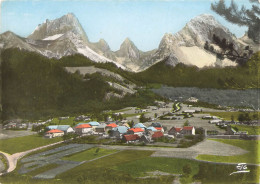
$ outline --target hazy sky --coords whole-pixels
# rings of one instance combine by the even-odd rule
[[[47,19],[51,20],[62,16],[70,12],[74,13],[82,25],[88,37],[91,42],[96,42],[101,38],[105,39],[113,50],[118,50],[125,38],[129,37],[139,49],[145,51],[157,48],[164,34],[168,32],[175,33],[182,29],[189,20],[198,15],[206,13],[214,15],[216,19],[226,26],[239,37],[245,33],[246,27],[239,27],[226,22],[223,18],[214,13],[210,8],[210,4],[215,0],[130,0],[66,0],[11,0],[1,2],[1,19],[0,34],[9,30],[21,36],[26,37],[33,32],[37,25],[42,23]],[[248,4],[248,0],[234,0],[240,4]]]

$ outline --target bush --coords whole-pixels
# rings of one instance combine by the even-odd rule
[[[183,173],[187,175],[191,174],[192,168],[191,170],[191,165],[190,164],[186,164],[185,166],[184,164],[182,171],[183,169]]]

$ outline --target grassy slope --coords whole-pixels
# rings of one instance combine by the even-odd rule
[[[60,138],[55,138],[51,139],[43,138],[42,136],[36,135],[31,135],[29,136],[19,137],[1,140],[0,141],[0,150],[7,153],[12,154],[19,152],[25,151],[42,146],[57,142],[63,140]]]
[[[7,183],[17,183],[41,184],[47,182],[53,184],[60,183],[64,184],[78,183],[96,184],[111,183],[120,184],[129,183],[133,184],[136,183],[157,184],[172,183],[174,176],[162,176],[158,178],[142,179],[134,178],[137,176],[145,176],[145,172],[158,170],[170,173],[182,173],[182,167],[187,164],[190,164],[192,173],[189,176],[181,177],[181,181],[184,183],[190,183],[194,175],[205,183],[220,184],[218,183],[227,184],[236,184],[241,181],[254,182],[257,180],[257,168],[253,166],[248,166],[251,171],[250,174],[229,176],[230,173],[235,171],[234,165],[226,165],[203,163],[198,162],[198,161],[174,158],[149,157],[153,153],[149,151],[126,150],[94,161],[89,163],[85,163],[66,172],[59,175],[54,179],[50,180],[36,180],[31,178],[34,173],[30,173],[23,175],[18,174],[17,171],[1,177],[0,182]],[[36,171],[34,172],[38,173],[43,169],[55,167],[55,165],[50,165]]]
[[[190,165],[192,171],[191,175],[195,175],[198,171],[198,162],[196,161],[191,160],[174,158],[156,157],[149,157],[133,161],[128,163],[120,164],[119,165],[114,167],[117,171],[122,171],[127,173],[134,177],[146,176],[145,172],[160,171],[175,174],[183,174],[183,173],[182,169],[184,165]],[[190,180],[191,180],[191,177],[186,177]]]
[[[260,141],[246,140],[237,140],[219,139],[212,139],[212,140],[236,146],[246,150],[250,152],[243,155],[231,156],[225,156],[205,155],[199,155],[197,158],[197,159],[202,160],[204,160],[216,162],[220,162],[239,163],[249,163],[260,164],[260,156],[259,158],[260,149],[259,145]]]
[[[99,148],[91,148],[91,149],[75,154],[65,157],[64,156],[64,160],[79,161],[83,161],[90,160],[100,157],[113,153],[117,152],[117,150],[113,150],[105,149],[100,148],[98,152],[96,154],[96,150]]]
[[[78,123],[74,121],[75,117],[69,117],[68,119],[60,120],[57,118],[53,118],[53,120],[48,124],[55,125],[68,125],[73,126]],[[76,124],[73,124],[74,123]]]
[[[238,129],[238,131],[247,131],[248,133],[248,135],[260,135],[260,127],[258,126],[253,126],[239,125],[232,125],[232,127],[234,127]]]
[[[203,114],[209,114],[213,116],[217,116],[226,120],[231,120],[231,116],[233,115],[234,116],[234,120],[237,121],[238,121],[238,118],[239,114],[243,114],[243,112],[203,112]],[[256,115],[260,113],[256,112],[248,112],[251,119],[253,119],[253,115],[256,114]]]

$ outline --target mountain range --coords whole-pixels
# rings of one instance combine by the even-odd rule
[[[126,38],[117,51],[112,51],[106,41],[102,39],[95,43],[90,42],[85,32],[80,23],[74,14],[70,13],[54,20],[47,20],[43,23],[38,25],[34,31],[26,38],[21,37],[9,31],[0,35],[0,49],[17,48],[39,53],[49,58],[63,58],[61,57],[77,54],[81,54],[93,61],[98,62],[111,62],[115,64],[120,68],[135,72],[143,71],[156,63],[163,61],[172,66],[174,66],[179,63],[183,63],[187,65],[194,65],[200,68],[213,66],[218,66],[222,67],[227,66],[234,66],[237,64],[228,59],[222,60],[217,60],[215,55],[203,48],[206,41],[218,48],[212,41],[213,33],[221,38],[225,38],[230,42],[234,43],[236,49],[241,50],[247,45],[252,46],[254,50],[258,50],[260,48],[256,45],[245,36],[239,39],[226,28],[217,21],[212,15],[204,14],[198,16],[189,21],[184,28],[175,34],[167,33],[164,35],[157,49],[145,52],[139,50],[129,38]]]

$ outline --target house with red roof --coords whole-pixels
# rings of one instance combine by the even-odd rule
[[[157,131],[164,132],[164,131],[163,127],[154,127]]]
[[[168,135],[173,135],[175,137],[178,135],[182,134],[181,133],[182,128],[179,128],[173,127],[168,131]]]
[[[172,135],[176,136],[181,135],[195,135],[195,127],[191,126],[184,126],[183,128],[179,128],[173,127],[168,131],[168,135]]]
[[[53,129],[51,130],[50,130],[45,133],[45,137],[50,138],[59,137],[64,135],[64,132],[58,129]]]
[[[184,126],[181,131],[181,134],[186,135],[195,135],[195,128],[192,126]]]
[[[127,134],[135,134],[141,137],[144,133],[144,129],[142,128],[132,128],[128,130]]]
[[[115,123],[111,123],[109,124],[105,127],[105,131],[108,132],[109,130],[113,130],[112,129],[117,127],[117,124]]]
[[[87,134],[93,131],[93,129],[91,125],[89,124],[79,124],[81,125],[77,125],[74,129],[76,133],[80,135],[85,134]]]
[[[123,135],[122,141],[126,142],[127,143],[133,143],[139,141],[140,137],[136,134],[125,134],[127,135]]]
[[[153,140],[156,139],[163,137],[165,135],[160,131],[156,131],[158,132],[154,132],[154,135],[153,133],[152,138]]]

